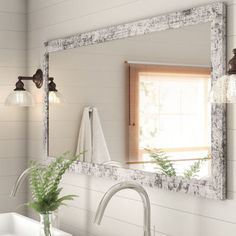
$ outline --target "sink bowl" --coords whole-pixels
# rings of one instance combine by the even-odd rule
[[[0,236],[38,236],[39,234],[39,222],[36,221],[30,218],[20,215],[16,213],[2,213],[4,214],[0,214]],[[72,235],[59,230],[55,229],[55,236],[72,236]]]

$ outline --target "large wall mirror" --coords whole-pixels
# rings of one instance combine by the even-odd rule
[[[56,157],[67,151],[76,154],[85,151],[73,170],[82,173],[121,180],[135,180],[151,186],[217,199],[225,199],[226,119],[226,107],[222,104],[210,104],[209,97],[212,82],[225,73],[225,8],[222,2],[157,17],[77,35],[70,37],[50,41],[45,44],[44,73],[46,82],[45,87],[45,148],[47,156]]]

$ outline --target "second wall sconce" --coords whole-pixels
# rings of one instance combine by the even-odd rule
[[[37,88],[41,88],[43,84],[43,73],[41,69],[38,69],[35,74],[31,77],[27,76],[19,76],[17,81],[15,85],[16,86],[14,90],[11,94],[9,94],[5,101],[5,105],[10,106],[18,106],[22,107],[33,106],[35,103],[33,96],[29,92],[25,90],[23,80],[33,81],[35,85]],[[56,88],[56,84],[53,82],[53,78],[50,77],[48,87],[49,85],[49,102],[52,103],[60,103],[62,99],[62,95],[58,92]],[[54,97],[55,98],[50,100],[50,96]],[[53,93],[53,95],[50,94]]]
[[[234,55],[233,58],[229,61],[227,74],[218,79],[213,85],[212,88],[210,95],[210,101],[213,103],[236,103],[236,48],[232,50]]]
[[[60,94],[56,88],[56,85],[54,81],[54,78],[53,77],[49,77],[49,81],[48,88],[49,93],[48,97],[50,105],[51,104],[59,104],[65,101],[64,100],[64,99],[61,93]]]

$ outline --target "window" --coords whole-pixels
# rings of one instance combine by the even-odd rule
[[[210,68],[146,65],[130,65],[130,121],[129,132],[130,136],[129,143],[129,157],[128,164],[135,164],[151,162],[150,157],[144,153],[146,149],[160,149],[166,153],[174,162],[183,163],[208,157],[210,154],[211,132],[211,108],[208,102],[208,95],[210,88]]]

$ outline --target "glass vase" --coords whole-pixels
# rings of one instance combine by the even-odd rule
[[[46,214],[40,214],[40,234],[38,235],[43,236],[54,236],[53,227],[53,215],[52,213],[48,213]]]

